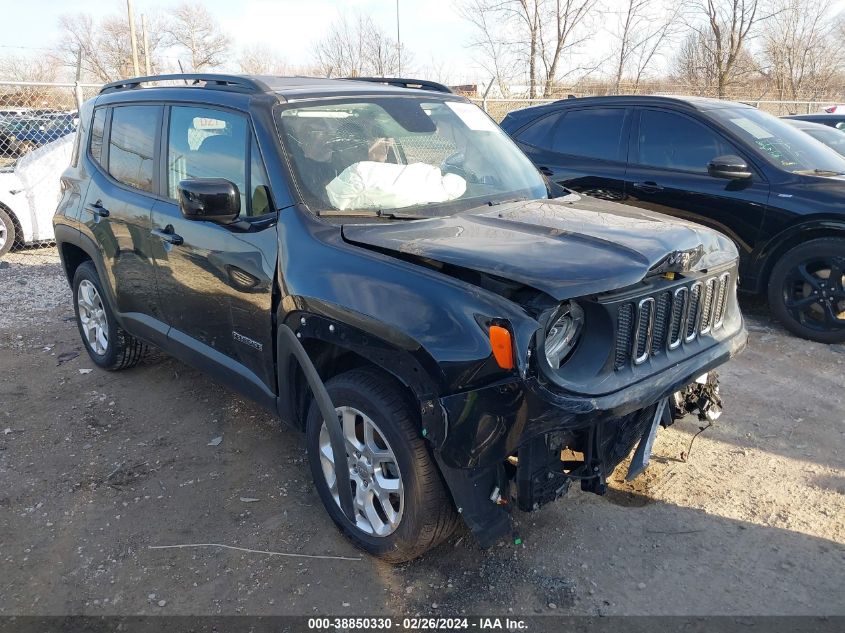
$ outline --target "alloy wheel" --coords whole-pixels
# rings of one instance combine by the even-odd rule
[[[342,467],[348,468],[352,491],[357,528],[367,534],[380,537],[388,536],[398,528],[404,508],[404,488],[396,456],[379,428],[371,418],[359,410],[344,406],[336,409],[346,445],[346,460]],[[322,471],[335,502],[340,506],[337,484],[335,455],[332,450],[328,429],[324,421],[321,427],[319,438],[319,448]]]
[[[783,293],[784,305],[791,316],[804,326],[818,330],[828,330],[845,328],[845,257],[828,256],[816,258],[803,262],[791,270],[784,280]]]
[[[0,251],[2,251],[5,246],[8,239],[8,235],[9,233],[8,228],[6,224],[2,218],[0,218]]]
[[[77,292],[77,300],[79,320],[86,341],[95,354],[101,356],[105,355],[109,345],[108,334],[108,324],[102,299],[95,285],[87,279],[83,279],[79,284]]]

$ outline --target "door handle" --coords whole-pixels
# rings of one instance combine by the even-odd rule
[[[547,167],[545,166],[538,166],[537,168],[540,173],[544,175],[549,177],[553,176],[553,171]]]
[[[109,217],[110,213],[109,210],[102,206],[101,201],[99,200],[93,204],[89,204],[87,208],[96,216],[103,218]]]
[[[178,246],[183,244],[183,238],[179,235],[174,233],[172,225],[168,225],[165,229],[155,229],[151,231],[151,234],[170,244]]]
[[[651,181],[647,181],[643,182],[634,182],[632,186],[635,189],[648,193],[655,193],[663,191],[663,187],[655,182]]]

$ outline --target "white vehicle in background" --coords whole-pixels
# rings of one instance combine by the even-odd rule
[[[69,164],[75,135],[71,134],[38,148],[19,159],[16,163],[0,168],[0,257],[4,256],[14,245],[25,245],[54,240],[52,219],[60,194],[60,175]]]

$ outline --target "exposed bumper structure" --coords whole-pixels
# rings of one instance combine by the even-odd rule
[[[511,531],[508,504],[513,500],[522,510],[532,510],[562,494],[572,480],[581,480],[582,489],[602,494],[606,490],[605,478],[630,451],[638,440],[647,436],[657,413],[658,404],[663,405],[670,396],[740,352],[747,344],[747,332],[741,324],[734,333],[700,352],[618,391],[597,397],[584,397],[564,392],[535,377],[516,379],[445,397],[441,401],[448,427],[445,439],[437,448],[435,455],[461,514],[482,545],[491,544]],[[574,450],[581,460],[568,462],[560,459],[563,448]]]

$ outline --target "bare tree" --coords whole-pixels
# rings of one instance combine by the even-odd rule
[[[289,74],[293,71],[290,66],[276,51],[265,45],[257,44],[242,49],[238,61],[238,67],[240,71],[245,74],[256,75],[284,75]]]
[[[664,48],[676,38],[680,21],[682,5],[662,0],[626,0],[612,33],[617,43],[614,52],[614,67],[613,72],[614,92],[619,93],[623,77],[629,78],[635,88],[639,86],[640,81],[651,66],[662,53]]]
[[[12,81],[52,82],[57,80],[59,69],[50,57],[38,56],[9,55],[0,58],[0,77]]]
[[[184,3],[168,11],[170,18],[163,27],[166,44],[187,52],[190,69],[194,71],[201,71],[221,66],[230,48],[230,39],[221,29],[219,25],[206,8],[201,4]]]
[[[835,24],[830,15],[829,5],[812,0],[775,0],[773,14],[761,35],[764,73],[774,86],[779,99],[815,98],[825,90],[842,66],[839,57],[838,43],[835,39]]]
[[[515,67],[522,69],[528,81],[528,97],[551,96],[562,73],[562,64],[568,63],[567,72],[573,72],[572,61],[592,34],[585,26],[597,6],[598,0],[466,0],[460,9],[461,15],[475,26],[476,38],[471,44],[483,52],[485,58],[494,68],[496,77],[502,77],[504,69]]]
[[[54,54],[51,58],[57,65],[72,69],[76,69],[77,59],[81,60],[83,78],[105,82],[130,76],[134,73],[128,25],[124,16],[107,16],[97,21],[89,14],[80,13],[73,15],[62,15],[59,20],[60,35]],[[148,27],[151,64],[154,70],[160,65],[159,55],[162,47],[163,35],[161,21],[158,16],[151,15],[148,21]],[[139,54],[144,55],[143,41],[139,41]]]
[[[715,90],[718,97],[723,99],[726,95],[728,86],[736,79],[736,71],[742,68],[742,61],[748,57],[746,46],[756,24],[766,18],[762,15],[760,0],[693,0],[690,5],[690,19],[687,25],[699,36],[692,41],[704,48],[709,62],[714,65],[715,77]]]
[[[459,13],[474,27],[474,34],[468,45],[476,52],[475,60],[493,79],[503,97],[509,96],[509,85],[519,73],[514,44],[510,40],[507,28],[498,18],[499,5],[488,0],[466,0],[458,6]],[[532,87],[529,94],[534,94],[536,88]]]
[[[341,14],[330,27],[327,36],[315,44],[315,60],[320,74],[329,77],[354,76],[386,76],[399,74],[399,45],[384,33],[368,14],[358,13],[356,14]],[[411,64],[410,55],[402,48],[403,68],[407,70]]]

